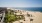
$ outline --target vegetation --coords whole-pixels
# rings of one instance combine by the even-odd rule
[[[9,10],[5,17],[5,23],[13,23],[11,22],[16,20],[16,18],[13,12],[15,12],[13,10]]]
[[[15,14],[14,16],[14,11],[12,10],[7,11],[7,14],[5,16],[5,23],[13,23],[11,22],[15,21],[19,19],[19,21],[22,17],[21,18],[19,17],[17,18]]]

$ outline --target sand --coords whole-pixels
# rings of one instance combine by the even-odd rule
[[[33,20],[34,18],[33,23],[42,23],[42,13],[40,12],[28,12],[28,13],[33,15],[32,19],[33,17]]]
[[[32,19],[33,18],[34,19],[32,23],[42,23],[42,12],[35,11],[37,12],[33,11],[25,11],[26,12],[22,12],[22,14],[26,15],[27,13],[28,12],[28,14],[33,15]],[[26,21],[29,23],[31,22]],[[28,20],[30,20],[29,18]],[[18,23],[18,22],[17,21],[17,23]]]

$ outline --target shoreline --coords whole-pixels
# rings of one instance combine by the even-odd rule
[[[38,11],[28,11],[22,10],[22,11],[29,12],[27,13],[33,15],[33,18],[32,16],[33,20],[34,18],[33,23],[42,23],[42,13]],[[25,13],[24,12],[24,14],[25,14]],[[20,11],[21,11],[21,10],[20,10]]]
[[[32,11],[26,10],[22,10],[22,11],[31,12],[37,12],[42,13],[42,12],[38,11]],[[21,11],[21,9],[14,9],[16,10],[20,10]]]
[[[27,10],[17,9],[13,8],[15,9],[11,8],[9,9],[14,10],[21,10],[19,11],[23,10],[22,11],[33,12],[38,12],[42,13],[41,11],[33,11]]]
[[[37,11],[36,12],[34,11],[27,11],[18,9],[14,9],[14,10],[18,10],[22,12],[22,14],[26,15],[27,13],[31,15],[33,15],[32,19],[33,17],[33,20],[34,18],[33,23],[42,23],[42,13]],[[18,14],[21,12],[17,13]],[[24,11],[24,12],[23,13],[23,11]],[[29,19],[28,18],[28,20],[29,20]]]

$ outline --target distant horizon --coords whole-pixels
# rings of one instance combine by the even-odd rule
[[[42,7],[0,7],[1,8],[42,8]]]

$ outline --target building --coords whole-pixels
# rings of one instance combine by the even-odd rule
[[[0,23],[4,23],[5,12],[7,11],[6,8],[0,7]]]
[[[3,23],[5,15],[5,12],[4,12],[0,14],[0,23]]]

